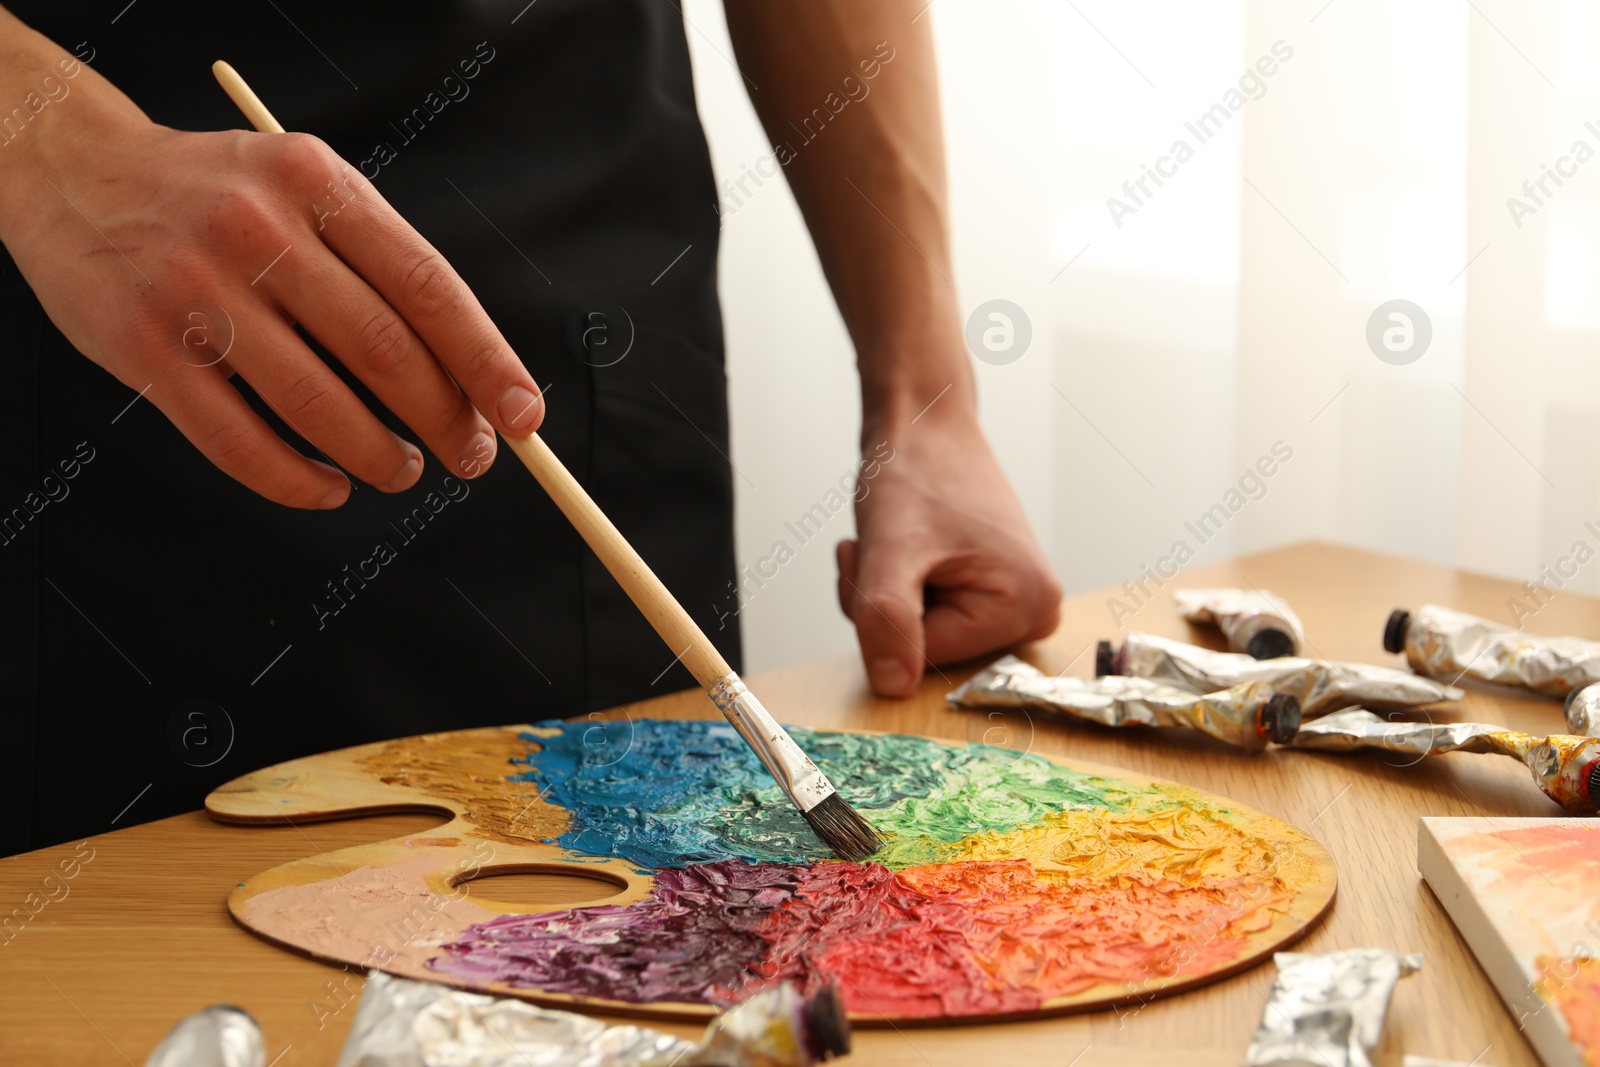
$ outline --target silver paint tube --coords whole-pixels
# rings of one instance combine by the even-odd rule
[[[470,1064],[481,1067],[707,1067],[805,1067],[849,1052],[849,1025],[840,1001],[831,986],[809,1001],[789,982],[769,987],[717,1016],[697,1043],[635,1025],[609,1025],[580,1014],[547,1009],[519,1000],[462,992],[443,985],[394,977],[374,970],[370,975],[337,1067],[416,1067],[420,1064]]]
[[[180,1020],[147,1059],[144,1067],[264,1067],[266,1060],[262,1034],[256,1021],[243,1009],[228,1005],[215,1005],[196,1012]]]
[[[1293,694],[1300,703],[1303,718],[1309,720],[1344,707],[1357,705],[1390,710],[1463,699],[1463,691],[1417,675],[1375,665],[1283,657],[1260,660],[1241,653],[1224,653],[1141,632],[1131,632],[1113,654],[1110,643],[1101,641],[1096,660],[1097,673],[1137,676],[1162,681],[1196,693],[1207,693],[1253,681],[1261,681],[1276,691]]]
[[[1422,954],[1403,955],[1383,949],[1353,949],[1319,954],[1279,952],[1273,956],[1278,972],[1259,1026],[1246,1055],[1245,1067],[1372,1067],[1372,1055],[1379,1043],[1393,990],[1398,980],[1421,969]]]
[[[1494,622],[1437,605],[1426,605],[1414,613],[1397,608],[1387,620],[1382,641],[1388,652],[1404,652],[1409,663],[1418,672],[1455,681],[1464,675],[1486,682],[1524,687],[1547,696],[1562,697],[1586,682],[1600,680],[1600,643],[1573,637],[1550,637],[1529,635]]]
[[[1285,600],[1265,591],[1232,589],[1175,590],[1173,597],[1177,610],[1188,622],[1215,625],[1220,629],[1232,651],[1263,659],[1299,654],[1304,641],[1304,632],[1301,622]]]
[[[1591,682],[1577,687],[1567,694],[1564,705],[1564,713],[1570,733],[1583,736],[1600,737],[1600,685]]]
[[[1539,789],[1573,815],[1587,816],[1596,814],[1596,803],[1591,797],[1591,785],[1600,785],[1600,738],[1558,734],[1546,736],[1533,735],[1490,724],[1463,722],[1444,723],[1388,721],[1360,707],[1337,712],[1301,727],[1292,744],[1297,748],[1330,751],[1373,749],[1420,757],[1455,751],[1500,754],[1517,759],[1527,767]]]
[[[1299,704],[1292,695],[1277,693],[1258,681],[1201,696],[1149,679],[1125,677],[1082,678],[1049,676],[1014,656],[1006,656],[983,670],[946,696],[950,704],[973,710],[998,709],[1028,709],[1060,713],[1115,727],[1139,725],[1193,729],[1253,753],[1266,747],[1269,741],[1286,744],[1300,724]]]

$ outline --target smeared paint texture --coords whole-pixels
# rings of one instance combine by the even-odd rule
[[[632,905],[602,905],[531,915],[506,916],[472,928],[472,937],[446,946],[449,962],[436,967],[452,975],[551,991],[609,997],[619,988],[631,989],[634,1001],[668,1000],[701,1002],[716,999],[721,991],[745,985],[747,966],[760,961],[763,944],[756,931],[775,908],[790,899],[807,871],[800,866],[725,861],[660,871],[652,894]]]
[[[1600,1064],[1600,959],[1589,957],[1571,957],[1561,958],[1542,956],[1536,958],[1535,963],[1539,976],[1535,989],[1544,991],[1545,999],[1555,1002],[1567,1022],[1569,1038],[1586,1065]]]
[[[543,748],[525,758],[531,769],[516,779],[538,783],[549,802],[572,813],[571,828],[554,840],[580,855],[623,858],[647,870],[728,859],[800,863],[831,857],[738,734],[723,722],[618,720],[544,723],[526,737]],[[941,847],[983,830],[1006,830],[1063,809],[1126,805],[1134,798],[1122,783],[1086,775],[1039,758],[987,746],[957,748],[914,736],[819,733],[793,726],[791,735],[841,789],[841,795],[895,841],[886,862],[898,866],[937,859]]]
[[[911,736],[819,733],[792,727],[794,737],[889,841],[871,863],[845,863],[830,859],[738,735],[723,723],[636,721],[540,724],[525,737],[536,746],[518,779],[534,783],[571,821],[555,840],[577,854],[624,859],[655,872],[655,889],[640,902],[504,917],[471,927],[428,962],[431,969],[466,980],[632,1002],[724,1002],[778,979],[792,979],[809,991],[837,978],[850,1011],[906,1018],[1030,1011],[1051,999],[1110,984],[1130,995],[1149,995],[1157,982],[1215,972],[1239,960],[1250,938],[1289,912],[1297,888],[1313,875],[1313,861],[1297,848],[1298,832],[1275,820],[1229,811],[1182,787],[1137,785],[1082,773],[1035,756],[982,746],[957,747]]]
[[[385,783],[401,785],[461,803],[479,836],[510,841],[548,839],[568,828],[568,812],[539,799],[536,786],[507,791],[505,774],[494,776],[484,773],[485,756],[507,767],[526,756],[527,741],[510,732],[496,732],[492,737],[493,751],[485,753],[486,739],[482,733],[454,732],[396,739],[359,763]]]
[[[1558,1007],[1567,1024],[1569,1039],[1586,1064],[1600,1067],[1600,962],[1587,947],[1593,944],[1594,885],[1600,876],[1600,836],[1587,821],[1531,821],[1531,825],[1453,837],[1445,843],[1445,850],[1480,903],[1491,916],[1515,915],[1516,926],[1508,930],[1495,918],[1499,936],[1510,944],[1520,967],[1531,968],[1531,992]]]

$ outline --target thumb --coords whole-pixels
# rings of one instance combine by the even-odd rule
[[[921,576],[907,562],[906,552],[862,551],[855,540],[840,542],[838,549],[840,606],[855,625],[863,659],[873,690],[883,696],[901,697],[911,695],[922,677],[924,662],[923,596]]]

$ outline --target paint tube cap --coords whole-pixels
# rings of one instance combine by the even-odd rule
[[[1280,629],[1262,629],[1251,637],[1246,646],[1246,652],[1255,659],[1260,660],[1271,659],[1293,655],[1295,651],[1295,641],[1292,635]]]
[[[1386,652],[1399,653],[1404,650],[1406,633],[1410,623],[1410,612],[1405,609],[1397,608],[1392,611],[1386,622],[1383,635],[1383,646]]]
[[[1596,759],[1590,764],[1584,780],[1585,784],[1585,790],[1592,804],[1600,809],[1600,759]]]
[[[1579,693],[1596,684],[1593,680],[1579,685],[1568,693],[1564,700],[1564,713],[1569,712]]]
[[[1108,640],[1101,640],[1097,643],[1095,655],[1095,677],[1102,677],[1115,674],[1114,664],[1115,655],[1112,643]]]
[[[816,1061],[825,1061],[836,1055],[843,1056],[851,1052],[851,1034],[849,1020],[836,984],[831,982],[802,1004],[802,1014],[804,1026],[803,1041],[812,1059]]]
[[[1260,723],[1263,734],[1268,741],[1278,744],[1287,744],[1297,734],[1302,718],[1301,704],[1293,694],[1275,691],[1265,702],[1260,713]]]

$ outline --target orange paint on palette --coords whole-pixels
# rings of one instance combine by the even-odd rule
[[[1243,956],[1251,936],[1288,912],[1294,892],[1274,879],[1206,878],[1191,886],[1163,878],[1074,879],[1037,870],[1026,859],[916,866],[895,873],[875,864],[818,864],[805,875],[791,899],[771,912],[756,932],[769,948],[761,977],[813,984],[826,974],[838,977],[848,1009],[863,1013],[926,1016],[1029,1011],[1048,1000],[1105,985],[1124,986],[1129,996],[1146,995],[1158,983],[1224,969]]]
[[[1307,856],[1265,822],[1187,807],[1135,813],[1074,810],[1010,832],[977,835],[953,847],[958,856],[997,854],[993,859],[958,859],[891,870],[876,864],[817,864],[805,873],[789,900],[769,913],[756,932],[768,947],[761,977],[813,984],[824,974],[837,975],[850,1011],[914,1017],[1026,1012],[1049,1000],[1116,984],[1134,998],[1178,978],[1218,973],[1244,956],[1251,938],[1291,911],[1295,884],[1309,873]]]
[[[1247,883],[1236,880],[1188,887],[1168,880],[1148,882],[1133,878],[1102,882],[1080,882],[1034,873],[1024,860],[1001,864],[960,864],[902,872],[902,877],[931,899],[925,910],[973,916],[966,938],[984,969],[1008,987],[1032,989],[1045,999],[1074,994],[1101,984],[1122,984],[1134,992],[1159,980],[1217,971],[1240,957],[1250,933],[1268,928],[1278,915],[1286,914],[1293,894],[1274,882]]]
[[[938,861],[861,874],[851,865],[821,864],[812,869],[789,902],[772,912],[759,931],[771,946],[776,976],[804,980],[811,969],[839,975],[850,1010],[912,1016],[1027,1011],[1045,1001],[1110,984],[1138,997],[1161,982],[1222,971],[1244,955],[1250,938],[1289,913],[1298,888],[1313,877],[1315,862],[1294,830],[1275,820],[1194,804],[1192,792],[1161,789],[1123,812],[1099,808],[1059,812],[1004,832],[984,832],[933,850]]]

